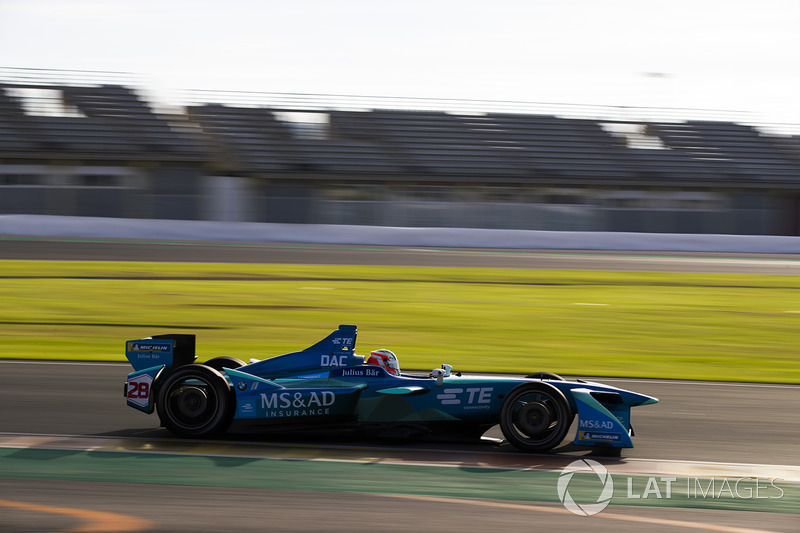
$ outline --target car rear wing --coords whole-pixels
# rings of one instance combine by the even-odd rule
[[[168,369],[192,363],[196,358],[195,351],[196,343],[195,334],[163,334],[141,339],[127,341],[125,355],[128,360],[136,371],[163,365]]]

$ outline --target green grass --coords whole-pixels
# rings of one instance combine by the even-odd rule
[[[790,276],[651,273],[458,268],[320,266],[167,263],[0,261],[0,358],[124,360],[124,341],[167,332],[196,333],[200,360],[220,355],[263,358],[303,348],[326,335],[340,323],[359,325],[358,354],[381,346],[395,350],[404,368],[432,368],[446,361],[459,370],[510,372],[552,371],[567,374],[800,383],[800,279]]]

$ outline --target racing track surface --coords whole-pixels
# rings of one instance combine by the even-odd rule
[[[797,414],[800,410],[800,387],[793,385],[736,384],[597,378],[602,382],[659,397],[661,403],[634,409],[632,421],[636,432],[635,449],[623,451],[623,456],[659,459],[800,465],[800,449]],[[122,391],[129,365],[121,363],[58,363],[11,361],[0,361],[0,427],[2,432],[45,434],[68,434],[168,438],[170,433],[158,428],[157,418],[126,407]],[[565,453],[583,454],[586,450],[566,448]],[[472,450],[483,450],[491,447],[466,447]]]
[[[398,531],[414,517],[423,517],[426,531],[526,531],[534,524],[554,531],[584,529],[587,518],[572,515],[556,503],[414,497],[396,497],[335,492],[282,491],[274,489],[126,483],[49,479],[48,472],[74,453],[61,443],[50,460],[35,464],[22,449],[14,455],[28,461],[36,479],[0,479],[0,527],[0,531],[67,530],[80,517],[86,523],[95,515],[74,517],[57,513],[73,509],[117,514],[106,520],[136,524],[135,519],[149,519],[140,530],[173,531],[217,531],[231,527],[238,531],[259,531],[259,521],[272,521],[276,531],[376,531],[375,525],[386,519],[390,524],[376,530]],[[360,464],[378,464],[386,458],[417,464],[429,461],[454,461],[466,472],[494,464],[500,470],[548,465],[553,457],[518,453],[506,445],[486,444],[415,443],[405,444],[366,442],[344,438],[284,438],[270,441],[240,434],[212,444],[180,441],[157,427],[157,419],[125,407],[121,386],[129,367],[123,364],[57,363],[2,361],[0,365],[0,440],[13,440],[19,433],[66,442],[63,437],[41,437],[46,434],[82,435],[77,444],[92,454],[103,448],[135,451],[182,450],[186,453],[232,455],[230,450],[247,449],[248,454],[289,459],[339,460],[347,455]],[[652,464],[669,466],[672,459],[707,461],[704,467],[725,476],[722,463],[761,463],[795,465],[788,476],[800,476],[797,413],[800,409],[800,394],[797,386],[725,384],[607,379],[609,383],[656,395],[663,403],[636,409],[633,421],[637,431],[634,450],[624,450],[620,460],[604,460],[609,468],[630,459],[658,459]],[[691,529],[709,524],[751,529],[715,529],[719,531],[797,531],[798,515],[695,509],[667,509],[613,506],[590,521],[592,531],[684,531],[688,526],[663,521],[676,519],[694,523]],[[587,451],[566,445],[558,450],[563,463],[585,455]],[[759,467],[744,475],[783,476],[779,467]],[[2,509],[5,501],[46,506],[33,509]],[[98,531],[119,531],[105,526]]]
[[[693,509],[667,509],[615,506],[590,519],[569,514],[560,504],[422,498],[329,492],[158,485],[48,479],[46,472],[37,480],[0,477],[0,531],[60,531],[81,527],[98,531],[151,530],[164,531],[264,531],[407,531],[409,525],[421,520],[426,531],[506,531],[591,529],[595,531],[659,531],[708,530],[703,524],[722,526],[724,531],[770,530],[798,531],[798,515]],[[139,243],[0,239],[0,258],[256,262],[484,266],[537,268],[694,271],[799,274],[799,258],[782,256],[647,254],[633,255],[573,252],[421,249],[403,250],[377,247]],[[682,460],[800,466],[799,386],[600,379],[609,383],[659,397],[663,403],[634,410],[635,449],[623,451],[623,458]],[[0,438],[11,433],[89,435],[129,439],[137,446],[169,437],[155,419],[125,407],[121,386],[129,367],[123,364],[38,363],[0,360]],[[508,461],[539,463],[543,457],[516,454],[506,446],[429,443],[404,446],[425,455],[442,449],[462,459],[500,465]],[[368,443],[338,439],[325,442],[329,450],[369,448],[371,455],[402,455],[396,444]],[[557,450],[571,459],[587,453],[567,446]],[[231,446],[260,444],[251,437],[237,436]],[[312,449],[319,440],[305,438],[300,448]],[[331,453],[325,447],[316,449],[317,456]],[[280,440],[279,445],[286,447],[292,441]]]

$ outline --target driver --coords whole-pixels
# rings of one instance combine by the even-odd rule
[[[399,376],[400,374],[399,362],[395,354],[391,351],[387,349],[378,349],[371,352],[366,364],[376,365],[385,369],[388,373]]]

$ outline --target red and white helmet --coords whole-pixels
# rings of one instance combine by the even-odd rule
[[[367,361],[367,364],[376,365],[381,367],[391,374],[396,375],[400,375],[400,371],[398,359],[393,352],[387,349],[378,349],[373,351],[372,351]]]

